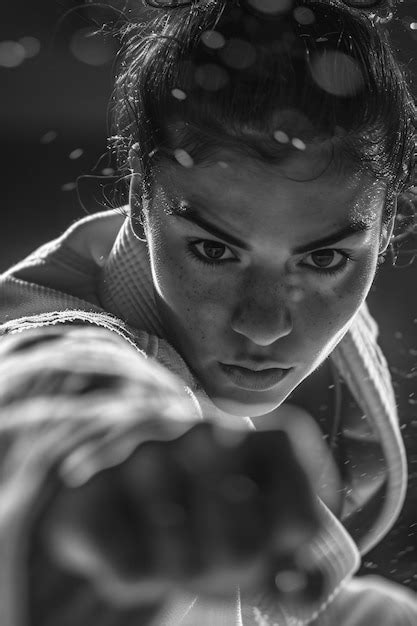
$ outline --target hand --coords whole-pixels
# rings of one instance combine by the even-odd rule
[[[160,600],[175,587],[220,598],[233,595],[236,584],[249,592],[263,585],[270,586],[279,570],[295,569],[297,553],[319,528],[316,500],[307,477],[295,456],[287,435],[281,431],[245,432],[228,430],[202,422],[193,427],[184,435],[172,441],[151,441],[139,446],[127,461],[116,467],[102,471],[81,487],[60,489],[43,522],[42,533],[49,550],[62,566],[87,578],[114,604],[132,605]]]

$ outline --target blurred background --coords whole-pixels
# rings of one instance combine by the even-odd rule
[[[0,26],[0,116],[2,213],[0,239],[0,272],[47,240],[56,237],[72,222],[86,213],[106,208],[113,199],[114,164],[106,151],[108,135],[108,102],[112,89],[113,63],[117,48],[117,39],[101,32],[93,35],[105,23],[115,23],[128,2],[116,0],[100,3],[65,0],[15,0],[3,4]],[[380,342],[389,362],[397,394],[402,430],[407,449],[410,475],[408,498],[402,514],[394,528],[381,544],[365,557],[361,573],[378,573],[417,590],[417,257],[417,238],[410,238],[401,247],[394,267],[389,258],[377,277],[369,299],[370,308],[380,327]],[[404,66],[415,83],[417,74],[417,3],[413,0],[399,2],[397,14],[391,26],[396,48]],[[130,0],[130,5],[138,15],[146,16],[140,0]]]

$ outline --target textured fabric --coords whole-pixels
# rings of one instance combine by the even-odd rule
[[[206,416],[226,422],[229,416],[216,409],[194,378],[182,359],[163,337],[163,328],[155,307],[151,274],[145,245],[134,237],[128,220],[112,212],[81,221],[59,239],[43,247],[3,276],[0,282],[0,319],[3,333],[11,335],[36,328],[61,328],[63,324],[94,325],[115,333],[128,342],[140,357],[157,361],[179,377],[186,395],[191,401],[194,420]],[[394,522],[404,497],[405,483],[405,458],[398,427],[395,403],[387,365],[376,343],[377,328],[364,304],[346,335],[331,356],[369,420],[372,432],[371,439],[381,443],[388,466],[388,479],[380,511],[372,517],[361,536],[361,523],[355,530],[355,539],[363,552],[380,540]],[[200,625],[254,626],[258,624],[305,624],[325,617],[359,565],[359,552],[348,533],[330,511],[322,504],[323,530],[309,548],[315,561],[325,574],[324,594],[314,607],[285,606],[261,590],[255,599],[240,598],[238,590],[235,603],[217,607],[185,595],[171,598],[156,624]],[[33,453],[32,479],[19,506],[10,508],[18,522],[10,529],[10,516],[4,515],[1,524],[2,567],[7,598],[1,598],[3,606],[8,606],[11,619],[3,626],[29,626],[23,617],[15,617],[22,607],[15,595],[15,581],[25,578],[26,538],[31,521],[33,504],[44,499],[51,459],[46,453],[36,469],[36,447]],[[66,481],[81,482],[108,462],[120,462],[120,457],[109,461],[109,453],[103,454],[103,448],[82,444],[82,432],[73,452],[61,455]],[[23,488],[12,481],[11,491]],[[125,626],[125,622],[114,621],[114,626]],[[250,420],[242,418],[250,429]],[[71,440],[65,431],[60,435]],[[98,353],[102,349],[98,341]]]
[[[414,594],[408,590],[397,585],[393,585],[377,577],[368,576],[358,579],[353,579],[346,584],[334,602],[330,604],[327,610],[311,623],[311,626],[415,626],[417,618],[416,600]]]

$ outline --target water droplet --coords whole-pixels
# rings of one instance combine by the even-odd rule
[[[228,72],[223,68],[215,64],[206,64],[197,68],[195,75],[196,82],[199,86],[208,91],[217,91],[226,86],[229,80]]]
[[[56,131],[51,130],[47,132],[41,137],[40,142],[42,144],[48,144],[52,142],[57,138],[57,134]]]
[[[174,156],[178,163],[182,166],[186,168],[192,168],[194,165],[194,161],[191,156],[188,152],[182,149],[176,149],[174,152]]]
[[[187,97],[186,93],[182,90],[177,88],[174,88],[171,92],[174,98],[178,99],[179,100],[185,100]]]
[[[293,146],[294,147],[299,150],[303,151],[306,150],[306,145],[301,139],[297,138],[293,138],[291,142]]]
[[[310,8],[306,7],[298,7],[293,11],[294,19],[301,25],[312,25],[315,21],[315,17],[314,13]]]
[[[207,30],[202,34],[201,39],[205,46],[211,49],[216,50],[223,48],[226,44],[226,40],[224,36],[219,32],[214,30]]]
[[[80,148],[76,148],[78,149],[74,149],[69,155],[69,157],[71,160],[75,160],[79,158],[83,155],[84,151],[84,150]]]
[[[290,141],[289,136],[284,131],[278,130],[279,131],[275,131],[273,135],[275,140],[283,144],[288,144]]]
[[[220,55],[225,64],[234,69],[242,70],[246,69],[254,64],[256,60],[256,50],[254,46],[248,42],[238,38],[234,38],[229,40],[225,47],[221,50]]]
[[[62,191],[70,191],[75,190],[77,186],[76,182],[70,182],[62,185],[61,188]]]
[[[19,43],[14,41],[7,41],[0,42],[0,66],[7,68],[14,68],[20,65],[24,61],[25,57],[25,50],[23,46]]]

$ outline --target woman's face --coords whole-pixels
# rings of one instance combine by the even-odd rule
[[[306,164],[306,156],[296,157],[284,167],[256,162],[248,158],[224,152],[219,154],[218,161],[186,168],[179,165],[167,165],[158,177],[152,201],[146,209],[146,231],[157,305],[169,341],[176,347],[218,407],[230,413],[254,416],[269,412],[281,404],[300,382],[319,366],[344,335],[371,287],[380,247],[385,246],[390,234],[381,221],[385,195],[384,189],[363,175],[347,171],[333,163],[315,180],[300,182],[300,173]]]

